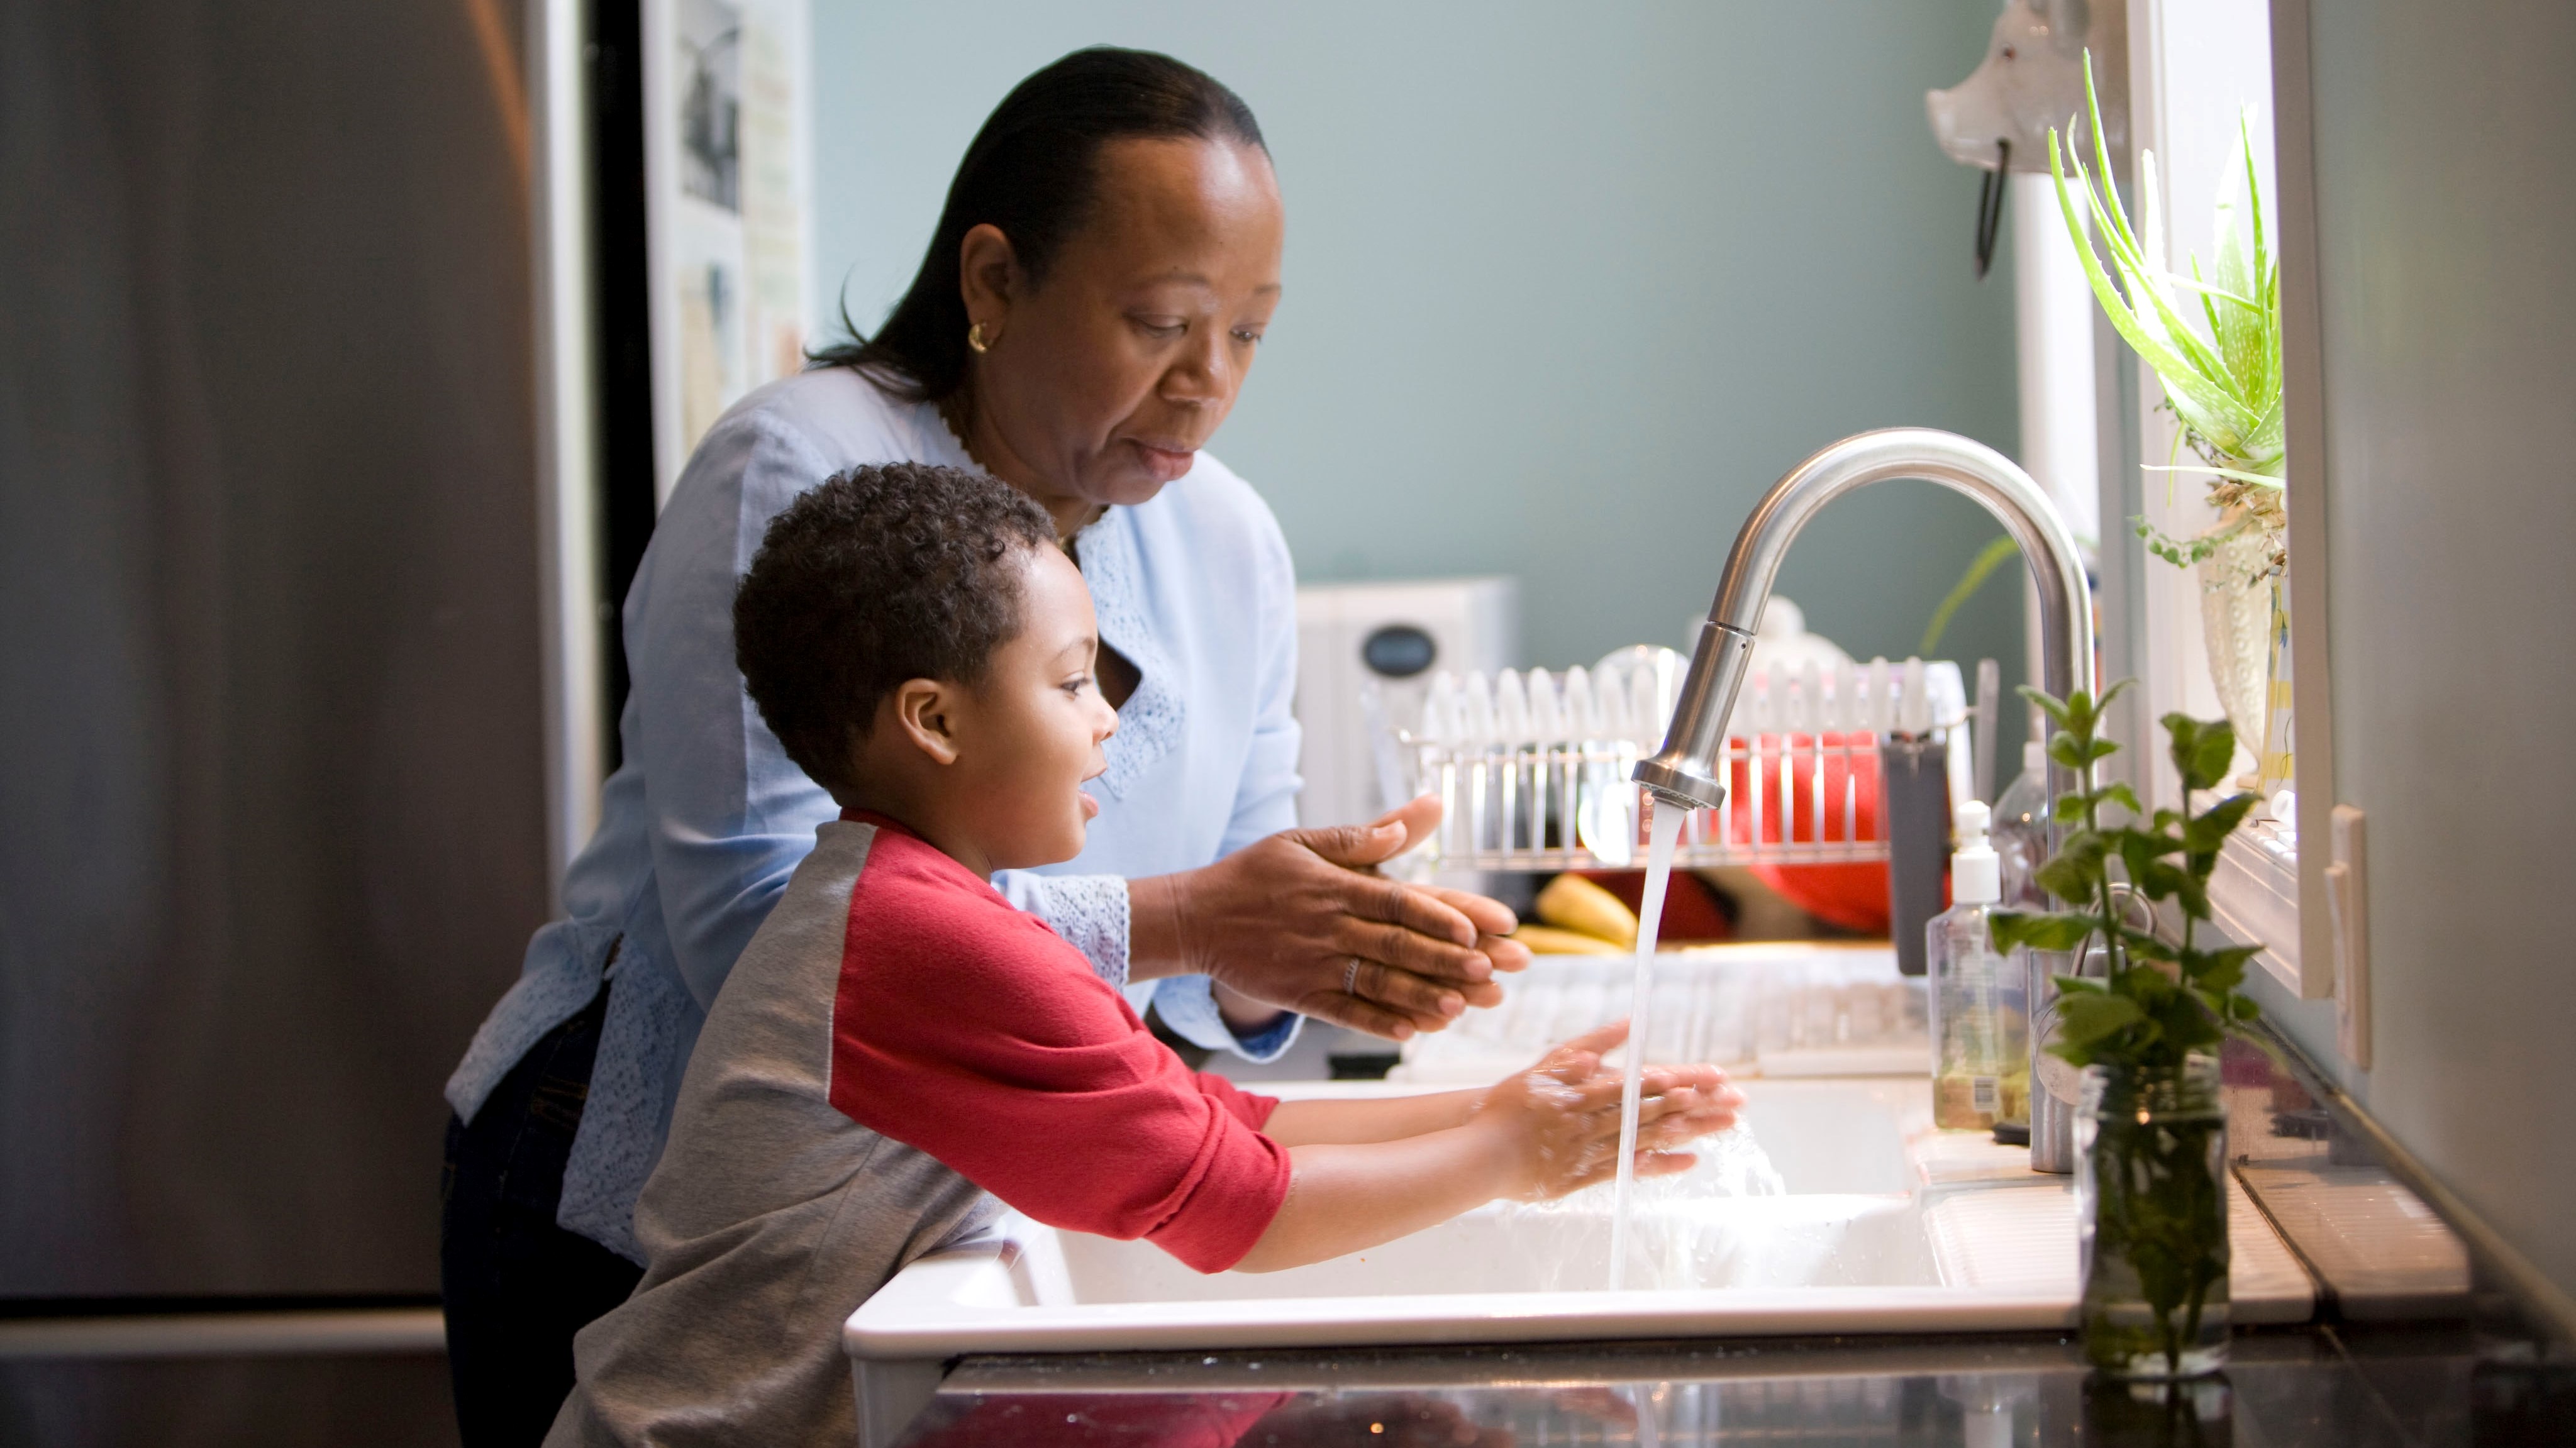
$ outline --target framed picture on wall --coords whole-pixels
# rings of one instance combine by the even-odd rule
[[[805,347],[810,245],[810,124],[805,65],[809,14],[807,0],[641,0],[657,505],[667,497],[692,449],[722,412],[755,387],[799,369]]]

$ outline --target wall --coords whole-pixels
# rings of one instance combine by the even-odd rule
[[[2513,0],[2461,15],[2399,0],[2340,0],[2311,6],[2315,181],[2324,367],[2336,795],[2367,812],[2375,1069],[2353,1083],[2385,1124],[2563,1289],[2575,1294],[2576,1130],[2562,1100],[2576,1005],[2561,899],[2576,776],[2562,736],[2576,697],[2557,653],[2576,632],[2576,405],[2576,297],[2567,286],[2568,238],[2576,217],[2576,11],[2554,0]],[[2332,1058],[2331,1015],[2308,1012],[2292,1023],[2319,1059]]]
[[[1074,46],[1103,41],[1163,49],[1211,70],[1253,104],[1273,147],[1290,211],[1285,303],[1218,453],[1265,490],[1307,579],[1507,571],[1523,576],[1530,661],[1563,667],[1633,641],[1683,642],[1685,620],[1705,611],[1727,543],[1758,493],[1809,451],[1855,430],[1904,422],[1953,428],[2009,450],[2017,443],[2009,255],[1982,286],[1971,275],[1974,175],[1945,161],[1929,138],[1922,93],[1964,77],[1979,58],[1995,0],[1617,6],[1151,3],[882,5],[816,0],[818,273],[867,327],[908,283],[962,146],[1012,82]],[[1818,628],[1862,656],[1913,652],[1927,616],[1996,527],[1971,505],[1922,484],[1895,484],[1829,512],[1791,558],[1782,583]],[[2019,663],[2019,599],[2006,578],[1961,615],[1942,653]]]

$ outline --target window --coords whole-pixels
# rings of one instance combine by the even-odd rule
[[[2177,424],[2152,368],[2124,365],[2105,369],[2100,488],[2104,676],[2137,679],[2116,726],[2132,783],[2153,805],[2179,805],[2179,784],[2155,721],[2173,711],[2211,719],[2226,713],[2211,667],[2202,572],[2149,555],[2130,534],[2133,517],[2170,539],[2193,539],[2219,522],[2203,475],[2151,470],[2199,460],[2177,447]],[[2157,223],[2170,267],[2188,276],[2192,257],[2211,267],[2219,199],[2240,152],[2239,116],[2250,107],[2253,163],[2269,245],[2283,256],[2283,195],[2275,139],[2273,17],[2262,0],[2128,0],[2129,174],[2122,178],[2129,214],[2142,230],[2147,222],[2138,155],[2153,151],[2158,182]],[[2289,824],[2266,821],[2231,838],[2213,885],[2213,908],[2222,932],[2267,946],[2257,964],[2283,990],[2300,1000],[2330,994],[2330,953],[2309,937],[2325,910],[2303,911],[2298,835]],[[2241,737],[2238,767],[2252,784],[2261,740]],[[2044,398],[2061,433],[2090,422]],[[2284,290],[2313,276],[2313,268],[2283,258]],[[2100,323],[2105,359],[2127,351]],[[2314,633],[2293,627],[2293,638],[2310,638],[2322,663],[2322,620]],[[2289,388],[2316,385],[2293,358]],[[2300,469],[2294,395],[2290,468]],[[2283,0],[2293,23],[2304,20],[2299,0]],[[2122,397],[2112,378],[2133,379],[2134,391]],[[2304,162],[2292,167],[2294,185],[2306,185]],[[2301,743],[2323,732],[2300,721]],[[2284,351],[2300,350],[2294,329]],[[2036,401],[2025,384],[2025,409]]]

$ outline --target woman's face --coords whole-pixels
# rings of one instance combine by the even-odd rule
[[[1259,148],[1192,139],[1134,139],[1109,143],[1101,152],[1099,188],[1089,220],[1062,245],[1041,281],[1032,287],[997,229],[979,226],[964,239],[964,288],[968,311],[992,342],[973,362],[969,442],[980,462],[1048,507],[1062,525],[1078,523],[1101,505],[1142,503],[1185,472],[1230,411],[1278,300],[1284,218],[1270,164]]]

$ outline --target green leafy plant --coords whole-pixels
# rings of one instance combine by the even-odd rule
[[[2190,1054],[2217,1046],[2227,1024],[2254,1018],[2256,1006],[2236,989],[2259,946],[2201,947],[2197,928],[2211,919],[2207,885],[2224,839],[2242,823],[2257,800],[2251,793],[2230,794],[2196,815],[2163,808],[2149,813],[2124,783],[2096,786],[2097,765],[2120,747],[2099,734],[2104,708],[2129,686],[2124,680],[2096,699],[2080,689],[2063,701],[2026,685],[2021,691],[2057,725],[2047,755],[2077,775],[2079,789],[2056,800],[2054,820],[2070,827],[2060,847],[2035,875],[2041,886],[2071,909],[2053,912],[1996,912],[1994,930],[1998,950],[2024,945],[2043,951],[2084,951],[2099,942],[2109,967],[2101,978],[2064,977],[2057,1055],[2077,1066],[2103,1062],[2144,1069],[2178,1069]],[[2187,796],[2224,783],[2235,745],[2232,726],[2172,713],[2162,719]],[[2183,920],[2179,945],[2129,921],[2118,897],[2124,890],[2151,902],[2174,901]],[[2115,806],[2123,819],[2105,816]]]
[[[2277,260],[2269,247],[2254,160],[2250,112],[2239,117],[2240,145],[2218,199],[2212,274],[2204,276],[2196,256],[2186,277],[2169,269],[2164,251],[2159,180],[2153,151],[2141,152],[2140,201],[2145,224],[2133,227],[2115,192],[2088,53],[2084,70],[2095,161],[2088,173],[2076,148],[2050,131],[2050,163],[2061,211],[2093,292],[2115,329],[2158,375],[2185,442],[2201,457],[2200,465],[2173,465],[2151,470],[2208,474],[2211,500],[2236,528],[2261,527],[2278,553],[2285,526],[2280,280]],[[2178,564],[2209,556],[2201,540],[2171,540],[2139,518],[2132,522],[2154,553]],[[2087,213],[2102,239],[2107,267],[2084,223]]]
[[[2208,884],[2224,840],[2247,818],[2256,796],[2233,793],[2201,811],[2146,810],[2127,784],[2097,784],[2098,765],[2119,747],[2099,734],[2104,710],[2126,682],[2095,698],[2078,690],[2062,701],[2032,688],[2021,691],[2057,725],[2047,754],[2076,776],[2077,788],[2056,800],[2053,819],[2067,829],[2060,847],[2036,873],[2038,884],[2069,908],[2051,912],[1997,911],[1992,921],[1996,948],[2068,953],[2079,969],[2099,950],[2102,972],[2058,976],[2058,1028],[2050,1052],[2073,1065],[2105,1067],[2107,1093],[2093,1148],[2095,1188],[2094,1250],[2126,1264],[2153,1316],[2145,1347],[2178,1368],[2185,1345],[2197,1340],[2210,1291],[2224,1280],[2227,1263],[2226,1213],[2216,1164],[2224,1117],[2214,1111],[2159,1120],[2149,1106],[2171,1102],[2193,1056],[2213,1054],[2231,1028],[2258,1015],[2256,1004],[2237,989],[2257,945],[2202,946],[2200,927],[2211,919]],[[2225,781],[2235,745],[2232,727],[2173,713],[2162,720],[2187,802]],[[2123,896],[2173,905],[2182,922],[2178,944],[2131,920]],[[2109,1341],[2092,1344],[2098,1361],[2126,1362],[2131,1346]],[[2087,1335],[2115,1336],[2111,1321],[2087,1313]]]

